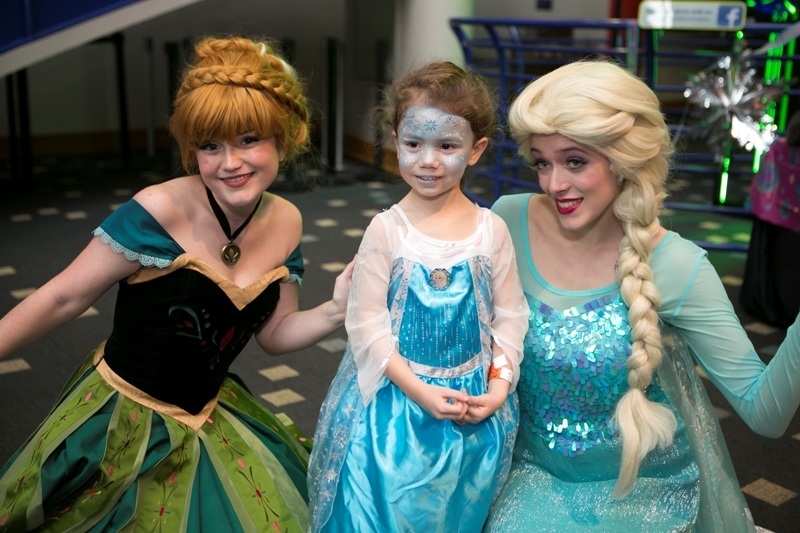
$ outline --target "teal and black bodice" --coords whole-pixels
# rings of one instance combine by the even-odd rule
[[[113,330],[105,346],[105,360],[109,367],[127,382],[157,399],[175,405],[193,414],[198,413],[217,393],[231,364],[252,336],[269,318],[276,308],[280,292],[279,281],[291,278],[285,266],[270,272],[247,288],[241,289],[199,260],[185,253],[153,217],[133,200],[122,206],[94,232],[130,259],[137,259],[144,265],[159,267],[143,269],[119,283]],[[302,257],[298,248],[286,262],[295,277],[302,275]]]
[[[215,282],[195,270],[181,269],[141,284],[120,283],[114,319],[114,328],[105,346],[105,360],[114,371],[128,382],[159,400],[176,405],[191,413],[198,413],[208,401],[215,397],[230,365],[254,333],[264,324],[274,311],[279,297],[279,283],[272,283],[242,310],[238,310]]]

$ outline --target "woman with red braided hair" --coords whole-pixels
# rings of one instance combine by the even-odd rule
[[[95,237],[69,267],[17,306],[0,321],[0,360],[53,328],[80,315],[114,283],[119,283],[113,332],[72,376],[48,418],[0,472],[0,531],[131,531],[298,532],[307,530],[306,449],[276,417],[264,409],[237,377],[228,373],[229,366],[252,336],[269,355],[281,354],[314,344],[343,324],[351,267],[338,276],[333,299],[311,310],[298,312],[297,289],[304,269],[299,244],[302,229],[299,210],[287,201],[265,191],[276,177],[280,163],[300,155],[307,146],[309,116],[301,86],[293,70],[265,44],[234,38],[202,40],[197,46],[195,62],[185,72],[169,127],[180,146],[183,164],[190,175],[143,189],[96,228]]]
[[[521,421],[509,478],[493,509],[483,532],[754,532],[753,520],[742,496],[717,420],[691,356],[741,417],[758,434],[776,438],[786,430],[800,402],[800,326],[797,320],[769,365],[761,362],[738,320],[716,272],[702,249],[659,224],[672,147],[657,95],[634,75],[611,62],[587,61],[563,66],[529,84],[519,95],[510,109],[509,123],[522,155],[536,171],[543,194],[512,194],[499,199],[492,208],[506,223],[515,246],[522,287],[531,310],[518,387]]]

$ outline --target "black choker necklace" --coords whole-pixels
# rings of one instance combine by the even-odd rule
[[[223,231],[230,242],[222,247],[221,252],[221,257],[224,262],[229,265],[235,264],[239,259],[241,255],[241,250],[239,246],[233,242],[234,240],[248,224],[261,204],[261,195],[253,210],[241,226],[233,233],[231,233],[230,225],[227,218],[208,187],[206,187],[207,195],[212,209]]]

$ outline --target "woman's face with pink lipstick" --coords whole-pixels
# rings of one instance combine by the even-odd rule
[[[621,189],[611,171],[606,157],[560,134],[544,135],[533,134],[531,138],[530,159],[533,168],[537,171],[540,185],[544,192],[549,198],[558,216],[561,226],[567,231],[581,231],[589,229],[598,223],[615,217],[612,205]]]
[[[219,203],[234,207],[251,206],[272,183],[277,175],[280,161],[285,157],[283,151],[279,149],[275,137],[261,139],[254,132],[237,135],[235,144],[213,140],[203,143],[196,151],[199,170],[204,183],[214,194]]]

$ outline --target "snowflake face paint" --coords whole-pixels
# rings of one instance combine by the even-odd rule
[[[466,119],[448,113],[438,108],[423,105],[410,106],[399,125],[396,134],[396,139],[400,172],[405,181],[417,192],[426,196],[437,195],[448,191],[458,185],[468,164],[473,150],[474,136],[469,123]]]

